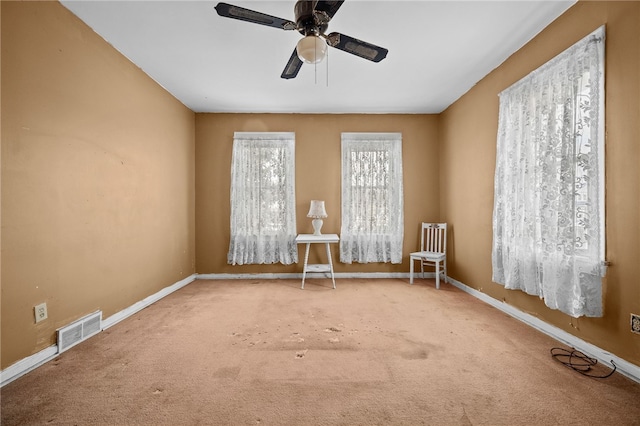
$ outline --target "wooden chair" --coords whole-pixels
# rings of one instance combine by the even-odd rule
[[[445,282],[447,282],[446,249],[447,235],[447,223],[427,223],[423,222],[421,226],[420,251],[410,253],[410,284],[413,284],[414,270],[414,262],[419,261],[423,280],[424,278],[424,267],[435,267],[436,287],[439,290],[440,282],[440,263],[443,263],[443,269]]]

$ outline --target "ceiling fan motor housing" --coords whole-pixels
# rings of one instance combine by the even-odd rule
[[[294,9],[295,18],[298,31],[305,36],[310,35],[320,35],[324,33],[328,27],[328,22],[330,19],[325,12],[318,11],[314,10],[315,2],[306,0],[300,0],[296,2]]]

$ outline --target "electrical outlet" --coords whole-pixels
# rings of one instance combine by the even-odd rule
[[[631,319],[630,323],[632,332],[640,334],[640,315],[635,314],[631,314]]]
[[[34,306],[35,322],[37,323],[41,321],[48,319],[47,308],[46,302],[41,304]]]

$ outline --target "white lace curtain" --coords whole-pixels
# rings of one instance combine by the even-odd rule
[[[344,263],[358,263],[381,262],[401,263],[404,227],[403,214],[402,140],[401,133],[342,133],[342,217],[340,251],[340,260]]]
[[[547,306],[574,316],[602,316],[602,278],[604,271],[604,29],[603,26],[501,93],[500,98],[493,222],[493,245],[492,249],[493,281],[543,298]]]
[[[275,263],[290,264],[298,262],[297,246],[294,241],[296,236],[295,190],[295,133],[269,133],[235,132],[234,137],[231,174],[231,235],[228,256],[228,264],[270,264]]]

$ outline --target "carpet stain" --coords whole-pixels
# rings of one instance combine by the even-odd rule
[[[441,346],[432,344],[427,342],[423,342],[417,341],[407,338],[404,336],[396,336],[401,338],[403,342],[404,350],[400,351],[399,354],[402,358],[409,360],[423,360],[428,358],[431,353],[440,351],[443,349]]]
[[[408,360],[414,360],[427,359],[429,355],[429,351],[423,348],[416,348],[409,351],[406,351],[401,353],[401,357]]]
[[[460,423],[458,424],[466,426],[468,425],[472,425],[472,423],[468,417],[468,416],[464,407],[463,408],[463,413],[460,419]]]
[[[297,332],[295,332],[291,334],[288,339],[285,340],[285,342],[296,342],[301,343],[305,341],[305,339],[299,335],[301,334]]]
[[[237,366],[233,367],[225,367],[219,368],[214,372],[213,377],[221,379],[235,379],[239,375],[241,368],[240,366]]]
[[[299,359],[304,358],[304,357],[308,351],[308,350],[304,349],[306,350],[301,351],[297,351],[296,354],[296,359]]]

